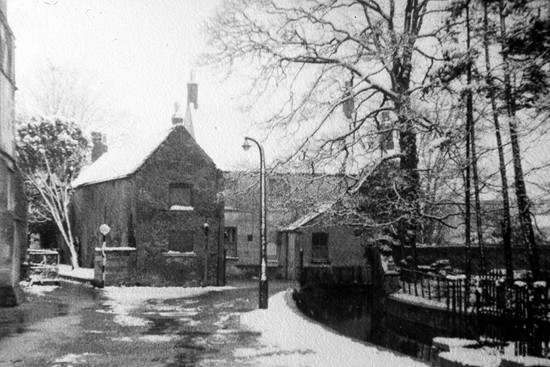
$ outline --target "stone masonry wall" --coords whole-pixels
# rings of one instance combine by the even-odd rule
[[[131,179],[127,178],[81,187],[76,189],[72,199],[74,217],[73,224],[76,236],[79,242],[78,250],[81,266],[89,268],[94,266],[95,247],[102,247],[102,237],[98,227],[105,222],[111,229],[106,239],[107,247],[135,247],[135,242],[130,244],[135,226],[135,209],[133,205],[133,185]]]
[[[223,221],[223,203],[217,203],[217,195],[222,187],[222,175],[215,165],[183,127],[178,126],[175,130],[135,175],[136,191],[136,239],[138,251],[138,283],[143,284],[199,285],[204,281],[206,245],[207,240],[209,250],[221,256],[223,249],[218,245],[221,240],[220,221]],[[181,183],[193,185],[193,210],[170,210],[169,184]],[[169,236],[171,230],[184,230],[193,232],[193,253],[174,254],[169,252]],[[203,229],[204,222],[209,224],[209,232],[207,237]],[[218,262],[209,261],[209,268],[216,267]],[[210,274],[209,283],[214,284]]]

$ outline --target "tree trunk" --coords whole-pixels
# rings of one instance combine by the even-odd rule
[[[528,260],[533,277],[538,278],[540,274],[540,270],[533,227],[531,220],[531,216],[530,201],[526,191],[521,159],[521,154],[517,130],[515,101],[512,93],[512,89],[510,77],[510,67],[507,56],[506,37],[506,27],[504,9],[504,1],[500,0],[499,5],[500,29],[502,53],[504,69],[504,77],[505,97],[513,160],[514,179],[522,236],[526,247]]]
[[[512,247],[511,242],[511,221],[510,206],[505,158],[498,112],[496,102],[489,49],[488,7],[487,2],[483,2],[484,10],[484,47],[486,70],[486,80],[492,113],[492,117],[495,129],[495,133],[499,162],[499,170],[501,181],[502,205],[503,209],[502,228],[501,228],[503,240],[504,254],[504,260],[506,272],[506,277],[509,282],[513,279]]]
[[[467,162],[469,166],[471,166],[474,190],[477,238],[479,250],[480,262],[479,261],[481,274],[485,272],[485,261],[481,216],[481,209],[479,189],[479,181],[477,167],[476,138],[475,140],[475,122],[473,116],[473,107],[472,92],[471,88],[472,84],[472,63],[468,61],[467,76],[466,105],[467,133],[469,136],[469,142],[471,146],[471,155]],[[466,5],[466,24],[467,46],[467,51],[470,52],[471,45],[470,24],[470,11],[469,0]]]
[[[413,123],[408,116],[400,116],[399,144],[401,152],[403,156],[400,160],[400,168],[402,172],[404,181],[404,185],[400,193],[401,197],[404,201],[402,212],[402,218],[399,222],[399,235],[402,246],[410,247],[412,251],[413,265],[417,265],[416,237],[417,235],[419,213],[418,192],[420,187],[418,169],[418,159],[416,139]],[[397,110],[404,110],[402,106],[398,106]]]

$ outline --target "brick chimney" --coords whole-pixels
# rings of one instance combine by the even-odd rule
[[[172,121],[173,125],[183,124],[183,125],[192,137],[195,138],[191,111],[190,106],[192,103],[195,109],[199,108],[198,107],[198,84],[194,80],[194,71],[191,71],[190,81],[187,85],[187,103],[184,117],[182,115],[177,101],[174,106],[174,113],[172,117]]]
[[[93,145],[91,155],[92,162],[94,162],[102,156],[108,149],[106,138],[106,135],[100,132],[93,132],[91,133],[92,139],[92,143]]]

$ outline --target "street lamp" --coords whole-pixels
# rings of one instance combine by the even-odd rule
[[[265,180],[265,160],[263,148],[258,141],[248,137],[245,137],[244,143],[242,146],[245,151],[249,150],[251,146],[248,142],[250,141],[256,144],[259,150],[260,156],[260,198],[261,202],[260,211],[260,232],[261,236],[260,259],[260,273],[259,296],[259,309],[268,309],[268,290],[267,267],[267,252],[266,229],[266,203]]]

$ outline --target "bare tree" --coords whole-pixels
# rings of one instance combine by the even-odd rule
[[[105,94],[105,90],[98,82],[96,76],[68,68],[57,66],[49,62],[46,66],[37,70],[32,80],[26,79],[22,81],[19,92],[20,106],[19,114],[29,116],[41,115],[46,116],[56,116],[75,121],[88,133],[95,129],[101,129],[112,120],[112,110]]]
[[[439,33],[437,17],[446,12],[443,2],[424,0],[383,1],[367,0],[289,2],[274,0],[234,0],[223,3],[218,13],[207,26],[209,40],[215,51],[207,57],[208,62],[237,68],[245,64],[253,72],[252,106],[267,95],[272,102],[278,97],[282,102],[264,122],[268,131],[287,129],[294,137],[302,138],[288,160],[304,157],[315,164],[338,163],[344,173],[360,173],[352,176],[361,186],[380,160],[398,159],[403,179],[396,183],[396,192],[401,204],[398,235],[401,243],[412,247],[414,258],[417,232],[421,215],[419,161],[416,135],[431,129],[432,123],[418,110],[418,98],[429,81],[427,75],[434,62],[438,62],[438,50],[434,50],[429,43],[429,39],[436,39]],[[374,153],[378,148],[379,135],[396,131],[399,149],[376,159]],[[380,118],[385,111],[390,113],[391,126],[381,129]],[[339,110],[339,106],[345,106],[346,120]],[[424,26],[428,17],[432,21],[430,27]]]

